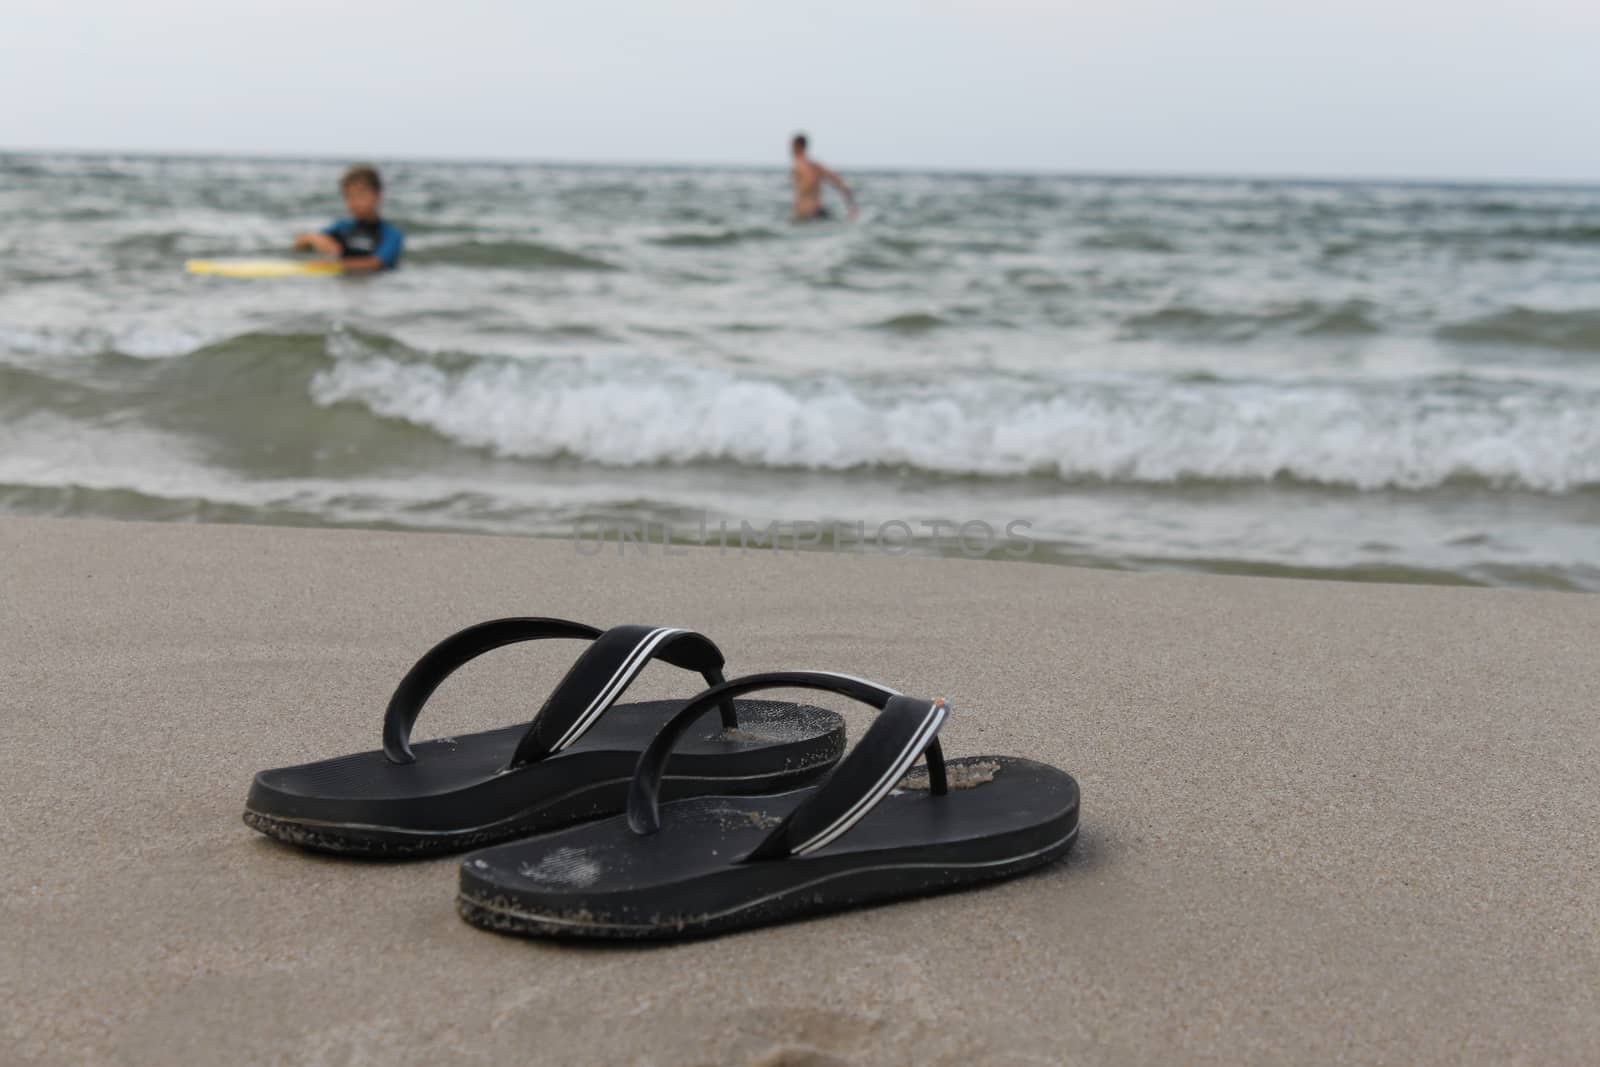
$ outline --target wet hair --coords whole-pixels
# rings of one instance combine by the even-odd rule
[[[366,186],[375,193],[382,193],[382,181],[378,172],[373,166],[365,164],[358,164],[347,169],[340,180],[340,188],[344,189],[353,184],[360,184]]]
[[[796,133],[792,139],[792,149],[803,151],[807,149],[808,145],[808,139],[806,133]]]

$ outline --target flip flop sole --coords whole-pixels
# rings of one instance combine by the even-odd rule
[[[242,817],[246,824],[269,837],[303,849],[335,855],[380,858],[417,858],[454,853],[536,834],[615,814],[624,809],[631,775],[603,781],[484,826],[457,831],[421,832],[377,825],[321,823],[314,820],[282,818],[247,809]],[[808,784],[831,767],[836,756],[781,772],[738,779],[723,777],[693,778],[665,777],[662,789],[668,797],[704,796],[708,790],[729,794],[780,792]]]
[[[1078,835],[1076,825],[1059,842],[1012,857],[969,864],[961,863],[886,865],[838,872],[717,913],[667,919],[657,923],[604,922],[583,911],[561,915],[542,915],[520,910],[516,902],[502,896],[482,896],[464,891],[457,895],[458,912],[467,922],[485,929],[527,937],[634,940],[672,940],[702,937],[905,899],[944,894],[1004,880],[1050,865],[1068,854]]]
[[[683,703],[662,701],[614,707],[580,743],[555,757],[511,771],[504,770],[522,731],[519,727],[418,743],[416,764],[393,765],[378,751],[258,774],[246,802],[244,822],[270,838],[305,849],[332,854],[381,858],[414,858],[476,848],[623,812],[635,764],[652,735]],[[664,785],[674,797],[768,793],[798,788],[829,770],[844,748],[844,720],[826,709],[773,701],[740,701],[741,727],[725,731],[712,715],[684,752],[675,755]]]
[[[809,787],[774,796],[694,798],[663,804],[660,831],[642,836],[631,832],[625,819],[608,819],[475,853],[462,863],[457,909],[469,923],[498,932],[557,938],[651,940],[697,937],[894,900],[949,892],[1009,878],[1058,860],[1070,850],[1078,833],[1079,791],[1075,779],[1059,770],[1024,758],[986,757],[948,761],[951,793],[930,797],[925,776],[911,775],[842,839],[809,855],[757,861],[741,860],[770,830],[814,793]]]

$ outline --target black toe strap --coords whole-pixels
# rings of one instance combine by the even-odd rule
[[[409,743],[410,733],[425,703],[444,680],[463,665],[488,652],[513,643],[554,638],[585,639],[593,642],[568,672],[531,723],[514,756],[512,766],[526,764],[575,743],[614,702],[649,661],[656,658],[701,673],[712,686],[722,681],[723,655],[714,643],[694,631],[644,626],[621,626],[605,631],[580,623],[554,618],[522,617],[493,620],[463,629],[430,649],[406,674],[390,700],[384,720],[384,751],[391,763],[406,764],[416,760]],[[725,726],[737,725],[731,697],[718,703]]]
[[[535,717],[513,757],[511,767],[528,764],[573,745],[622,694],[638,674],[653,658],[701,673],[712,687],[723,681],[724,656],[713,642],[697,632],[677,628],[625,625],[612,628],[597,638],[574,664]],[[720,701],[723,725],[729,728],[738,725],[731,696]]]
[[[561,638],[594,640],[603,633],[598,628],[562,619],[538,617],[512,617],[493,620],[470,626],[444,639],[423,655],[404,677],[392,696],[385,714],[383,737],[384,753],[395,764],[409,764],[416,760],[409,743],[411,731],[425,703],[441,683],[457,669],[481,655],[507,645],[526,641]]]
[[[880,714],[864,736],[817,790],[789,814],[744,860],[751,861],[808,854],[840,838],[888,795],[919,757],[926,753],[932,794],[943,795],[947,790],[944,763],[937,736],[949,709],[944,701],[905,697],[888,688],[850,676],[821,672],[777,672],[743,677],[712,687],[690,702],[660,732],[640,759],[630,791],[628,818],[634,833],[648,834],[660,829],[659,791],[668,756],[689,725],[719,701],[759,689],[804,688],[839,693],[880,709]]]
[[[827,846],[848,832],[894,789],[918,758],[926,752],[931,794],[942,795],[948,791],[942,751],[936,736],[948,713],[948,705],[941,699],[929,700],[898,695],[889,700],[862,738],[816,791],[797,807],[744,859],[752,861],[802,856]]]

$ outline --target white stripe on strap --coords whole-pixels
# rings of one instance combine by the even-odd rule
[[[577,741],[615,700],[647,662],[656,647],[667,638],[686,631],[680,628],[657,628],[646,634],[638,643],[586,709],[553,747],[551,751],[560,751]]]
[[[879,781],[848,810],[830,825],[792,849],[793,855],[803,855],[826,846],[852,828],[900,781],[937,732],[948,713],[948,705],[941,699],[937,699],[931,704],[928,716]]]

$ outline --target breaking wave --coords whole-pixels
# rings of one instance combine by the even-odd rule
[[[1600,391],[1583,395],[1459,378],[1376,383],[1259,384],[1243,381],[1064,380],[1050,385],[989,376],[918,385],[852,382],[832,376],[798,380],[741,376],[724,370],[660,364],[649,360],[477,360],[453,367],[376,355],[339,361],[313,378],[310,393],[322,405],[351,404],[505,457],[546,459],[564,456],[615,466],[725,462],[754,467],[843,471],[876,466],[980,477],[1036,476],[1132,483],[1294,481],[1359,490],[1424,489],[1461,480],[1554,493],[1600,486]]]

